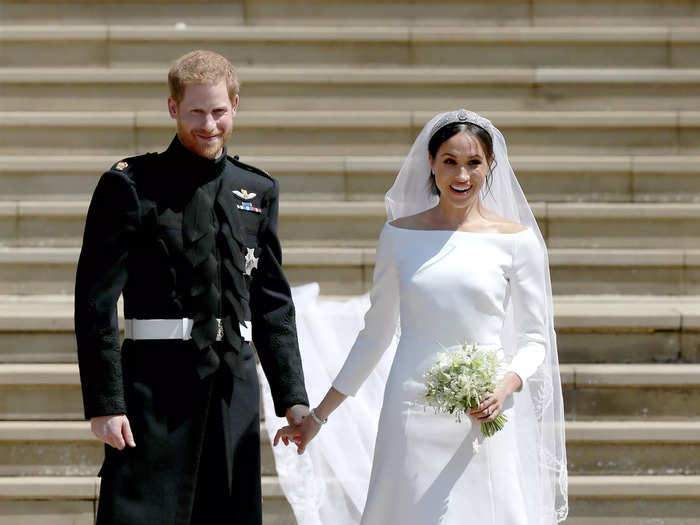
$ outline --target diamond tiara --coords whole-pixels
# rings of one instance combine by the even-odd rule
[[[454,123],[472,124],[482,128],[491,136],[492,123],[487,119],[472,111],[464,109],[460,109],[446,113],[436,123],[431,130],[428,141],[442,128],[447,125]]]

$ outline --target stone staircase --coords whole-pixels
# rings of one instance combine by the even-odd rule
[[[418,130],[435,112],[466,106],[492,119],[508,139],[510,158],[549,246],[567,423],[571,513],[567,522],[576,525],[699,525],[700,517],[700,0],[228,0],[132,0],[126,3],[97,0],[0,0],[0,523],[85,524],[94,522],[102,448],[92,437],[82,414],[72,323],[73,280],[87,204],[100,173],[119,158],[163,148],[174,132],[165,110],[168,61],[195,47],[223,52],[240,68],[242,102],[230,150],[281,180],[281,228],[287,273],[294,285],[317,280],[324,295],[345,296],[365,292],[371,280],[375,240],[384,221],[383,196]],[[278,525],[295,523],[277,482],[270,444],[263,443],[264,523]]]

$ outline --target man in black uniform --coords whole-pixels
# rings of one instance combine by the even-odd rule
[[[101,524],[260,524],[261,518],[259,394],[252,340],[272,390],[277,414],[298,425],[308,411],[290,290],[281,268],[281,248],[277,234],[279,188],[277,182],[262,171],[227,156],[225,144],[231,134],[238,101],[238,83],[234,68],[223,56],[207,51],[195,51],[180,58],[170,70],[168,108],[177,125],[177,134],[165,152],[123,159],[101,177],[90,204],[76,279],[75,322],[85,412],[95,434],[106,443],[97,522]],[[124,293],[125,339],[120,351],[116,306],[120,293]]]

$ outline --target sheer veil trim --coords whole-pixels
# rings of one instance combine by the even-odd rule
[[[436,115],[424,127],[416,139],[385,199],[387,218],[391,220],[412,215],[436,206],[440,198],[429,190],[428,142],[434,133],[449,122],[473,123],[485,129],[492,136],[495,165],[492,170],[492,180],[489,188],[483,187],[480,196],[484,206],[495,213],[532,229],[539,241],[544,262],[547,331],[545,360],[534,375],[528,379],[521,392],[514,395],[519,431],[529,428],[534,434],[526,441],[528,450],[520,450],[520,458],[535,458],[530,466],[524,465],[524,481],[530,487],[537,487],[531,493],[537,498],[538,512],[538,524],[549,524],[564,520],[568,514],[568,481],[565,445],[564,413],[556,338],[554,329],[552,292],[547,248],[536,220],[509,162],[505,139],[499,130],[487,119],[473,112],[462,109]],[[515,350],[515,334],[512,307],[510,301],[507,307],[502,337],[505,353],[512,356]]]

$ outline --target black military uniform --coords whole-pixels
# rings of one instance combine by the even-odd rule
[[[185,148],[176,137],[165,152],[124,159],[102,176],[91,200],[77,273],[75,297],[75,321],[81,379],[86,418],[124,412],[129,418],[137,447],[120,451],[106,445],[97,524],[261,524],[259,417],[259,394],[254,355],[245,332],[252,321],[252,338],[272,391],[278,416],[295,403],[308,405],[296,335],[294,309],[288,284],[282,272],[280,246],[277,234],[279,184],[265,173],[224,154],[214,161],[200,156]],[[190,339],[125,340],[120,352],[116,305],[123,291],[125,319],[194,319]]]

